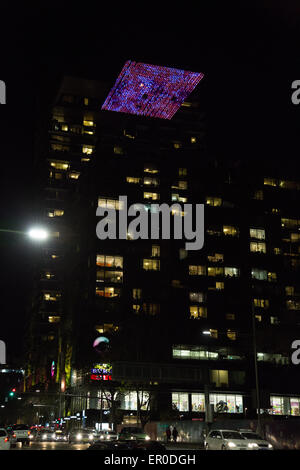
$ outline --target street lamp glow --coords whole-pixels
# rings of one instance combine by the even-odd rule
[[[203,331],[202,334],[205,335],[211,335],[211,332],[209,331]]]
[[[48,233],[45,229],[36,227],[29,230],[28,234],[31,239],[39,241],[42,241],[48,238]]]

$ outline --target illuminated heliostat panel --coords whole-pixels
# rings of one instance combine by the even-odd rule
[[[191,72],[178,69],[135,62],[133,61],[127,61],[124,66],[112,89],[110,91],[101,109],[106,110],[160,118],[167,119],[171,119],[184,101],[197,85],[203,77],[202,73]]]

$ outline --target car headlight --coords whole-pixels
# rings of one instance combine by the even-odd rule
[[[100,439],[104,439],[104,436],[102,435],[101,434]]]
[[[150,440],[150,436],[147,435],[145,438],[145,440],[148,440],[146,441]]]
[[[82,434],[77,434],[76,437],[77,440],[81,440],[82,438]]]
[[[53,435],[52,433],[52,438],[54,438],[54,440],[56,436],[55,432]]]
[[[271,449],[273,448],[272,444],[268,444],[268,448]]]
[[[106,437],[107,440],[110,440],[110,436],[108,434]]]
[[[29,436],[29,439],[33,439],[33,435],[31,433]],[[12,437],[14,437],[13,435]]]
[[[89,436],[89,440],[92,440],[94,436],[91,434]]]
[[[45,433],[42,437],[42,439],[46,439],[47,437],[47,435]]]
[[[232,448],[236,447],[236,444],[233,442],[228,442],[228,447]]]
[[[248,443],[248,447],[251,448],[257,448],[258,446],[258,444],[256,443]]]

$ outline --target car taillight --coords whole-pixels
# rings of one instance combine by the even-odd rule
[[[28,437],[30,435],[30,431],[28,431]]]
[[[16,435],[14,434],[11,436],[14,438],[16,438]]]
[[[9,437],[6,437],[4,440],[4,442],[9,442]]]

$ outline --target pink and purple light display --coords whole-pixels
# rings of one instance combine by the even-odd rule
[[[129,60],[125,64],[120,74],[102,106],[102,110],[113,111],[146,116],[167,119],[171,119],[184,101],[195,88],[203,77],[203,73],[191,72],[178,69],[135,62]]]

